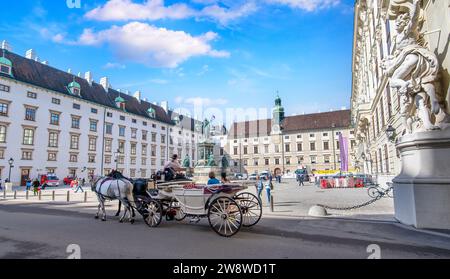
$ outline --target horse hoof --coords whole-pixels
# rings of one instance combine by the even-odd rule
[[[105,222],[106,222],[106,218],[102,218],[102,221]]]
[[[130,223],[133,224],[135,223],[135,220],[130,220]]]
[[[99,219],[99,216],[96,216],[93,218],[98,219]]]
[[[119,220],[119,223],[123,223],[124,221],[123,220]]]

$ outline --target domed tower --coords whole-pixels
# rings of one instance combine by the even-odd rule
[[[282,105],[282,101],[278,94],[275,100],[275,105],[272,112],[272,133],[274,134],[281,133],[281,124],[285,117],[285,111],[283,106]]]

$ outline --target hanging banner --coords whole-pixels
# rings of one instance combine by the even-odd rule
[[[349,167],[349,163],[348,160],[349,157],[348,152],[348,139],[343,136],[341,132],[339,136],[340,151],[341,167],[341,171],[343,172],[347,172]]]

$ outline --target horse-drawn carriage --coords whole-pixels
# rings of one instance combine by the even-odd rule
[[[151,227],[158,227],[165,216],[167,221],[182,221],[187,217],[199,220],[202,218],[208,218],[210,227],[218,234],[225,237],[230,237],[237,233],[243,227],[250,227],[255,225],[260,221],[262,214],[262,205],[260,200],[254,195],[247,192],[243,192],[247,187],[243,185],[232,183],[217,185],[205,185],[196,183],[186,179],[177,179],[170,181],[165,181],[159,180],[156,178],[149,181],[145,180],[140,180],[134,181],[133,192],[133,202],[130,204],[132,212],[135,208],[142,216],[146,224]]]

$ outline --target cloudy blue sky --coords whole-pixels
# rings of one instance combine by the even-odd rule
[[[65,0],[44,1],[22,0],[8,2],[0,19],[0,40],[7,39],[16,53],[24,54],[26,50],[32,48],[36,50],[40,59],[49,61],[51,66],[65,70],[71,68],[73,73],[92,71],[96,82],[103,76],[109,76],[113,88],[132,91],[140,90],[151,101],[169,100],[170,106],[191,108],[193,104],[222,108],[252,107],[257,108],[271,107],[277,91],[283,99],[288,115],[307,112],[327,111],[349,106],[351,86],[351,64],[353,17],[353,0],[116,0],[80,0],[81,8],[69,8]]]

